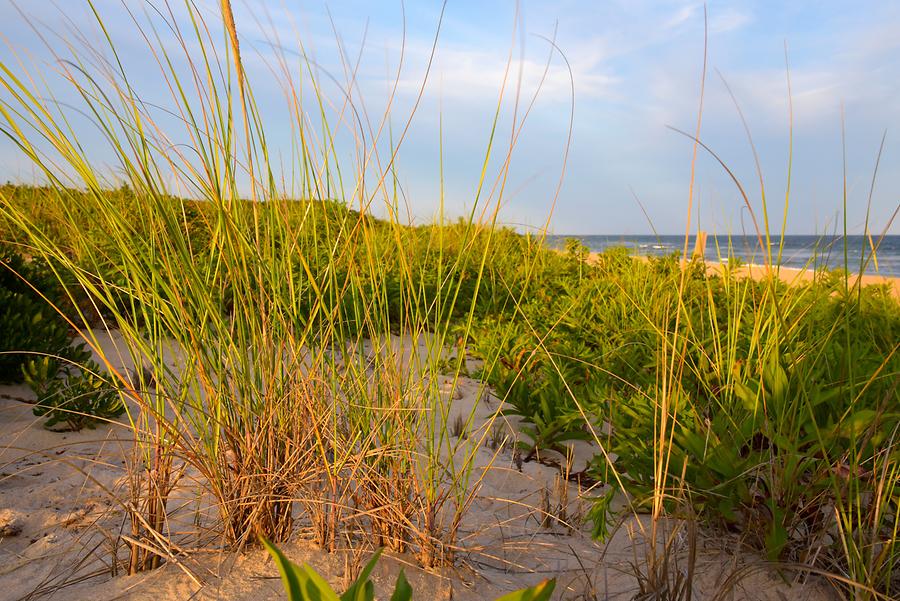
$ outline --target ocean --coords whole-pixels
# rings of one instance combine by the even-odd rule
[[[844,236],[785,235],[780,263],[783,267],[844,269]],[[600,252],[611,247],[626,247],[638,255],[661,256],[683,251],[684,235],[597,235],[575,236],[554,235],[548,237],[548,244],[556,248],[562,248],[568,238],[577,238],[593,252]],[[884,236],[879,243],[878,236],[873,236],[872,243],[877,244],[877,252],[873,258],[869,237],[855,235],[847,237],[847,270],[853,273],[860,272],[861,257],[864,263],[864,273],[900,277],[900,235]],[[765,264],[765,254],[761,251],[758,239],[754,236],[716,236],[708,235],[705,252],[707,261],[736,257],[745,263]],[[777,263],[777,255],[781,237],[773,235],[771,242],[773,261]],[[695,235],[689,237],[688,253],[692,253],[695,243]]]

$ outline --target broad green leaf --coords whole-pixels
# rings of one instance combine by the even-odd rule
[[[778,560],[788,541],[788,533],[782,522],[784,518],[784,511],[776,506],[773,510],[773,520],[770,528],[765,537],[765,542],[768,558],[773,561]]]
[[[396,582],[394,591],[389,601],[411,601],[413,591],[407,580],[403,571],[401,569]]]
[[[337,594],[325,580],[312,568],[307,563],[300,567],[304,572],[307,578],[302,583],[306,596],[301,599],[304,601],[341,601]]]
[[[556,582],[554,578],[542,582],[532,587],[509,593],[497,599],[496,601],[547,601],[550,597],[555,587]]]
[[[355,581],[340,598],[341,601],[368,601],[372,598],[366,596],[366,585],[373,570],[384,549],[378,549],[372,556],[360,573]]]
[[[876,411],[872,409],[862,409],[855,412],[843,421],[839,426],[839,434],[847,437],[860,436],[865,430],[871,426],[877,415]]]
[[[734,391],[738,398],[742,401],[745,408],[749,411],[755,413],[758,406],[758,399],[757,392],[739,381],[734,382]]]
[[[275,561],[280,573],[289,601],[340,601],[339,597],[327,583],[311,568],[307,565],[299,566],[290,560],[265,537],[260,536],[260,540]]]
[[[304,573],[297,565],[292,562],[276,547],[264,536],[260,536],[260,540],[269,553],[275,561],[281,576],[289,601],[303,601],[305,598],[302,589],[302,583],[306,578]]]

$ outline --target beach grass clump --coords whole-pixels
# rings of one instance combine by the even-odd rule
[[[134,25],[147,42],[147,53],[172,91],[168,114],[179,114],[178,131],[165,127],[152,108],[143,102],[110,37],[106,48],[72,42],[71,55],[58,56],[61,73],[111,150],[121,184],[109,185],[108,174],[79,143],[62,105],[47,105],[31,81],[2,66],[2,128],[48,182],[44,187],[0,189],[3,232],[35,259],[52,263],[55,280],[71,303],[59,310],[99,359],[125,410],[124,422],[136,446],[127,463],[129,492],[119,501],[130,522],[122,538],[130,553],[124,561],[130,573],[151,569],[176,556],[180,547],[169,500],[185,486],[197,486],[203,525],[231,549],[240,549],[263,536],[279,543],[299,531],[327,550],[360,544],[413,552],[426,567],[453,561],[461,522],[479,487],[472,466],[482,440],[450,435],[451,400],[440,391],[438,375],[456,379],[464,368],[468,331],[478,306],[505,306],[516,293],[481,294],[482,286],[505,268],[490,261],[497,243],[519,244],[518,237],[493,227],[502,194],[483,201],[468,219],[416,229],[398,221],[390,161],[376,160],[383,140],[367,138],[372,123],[357,123],[356,150],[345,163],[332,144],[336,128],[346,124],[330,111],[316,72],[304,55],[290,62],[285,55],[286,117],[300,137],[290,187],[277,184],[252,84],[246,76],[229,10],[222,31],[188,4],[183,20],[156,15],[162,21]],[[131,373],[102,345],[98,336],[113,329],[135,370]],[[162,25],[186,44],[167,47],[158,37]],[[194,199],[172,195],[173,182]],[[371,217],[375,207],[385,208],[386,220]],[[102,15],[97,13],[97,30],[105,31]],[[192,53],[191,44],[209,52]]]

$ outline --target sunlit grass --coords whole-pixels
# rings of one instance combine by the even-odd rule
[[[102,359],[128,401],[127,425],[137,442],[129,467],[130,573],[154,567],[168,554],[170,497],[187,467],[200,474],[218,514],[219,531],[226,544],[239,549],[259,535],[281,542],[295,531],[296,507],[316,543],[330,551],[359,531],[375,546],[416,553],[426,567],[447,562],[454,554],[460,521],[479,486],[472,469],[477,443],[457,440],[448,434],[449,399],[438,387],[437,377],[448,369],[454,382],[465,365],[462,351],[448,364],[448,348],[463,349],[488,261],[493,252],[493,221],[503,197],[502,189],[479,201],[446,239],[443,223],[413,237],[395,210],[401,203],[391,182],[397,142],[382,156],[387,115],[379,123],[357,122],[352,132],[357,146],[346,164],[335,146],[336,129],[349,127],[344,113],[366,114],[345,95],[333,105],[305,54],[295,61],[281,54],[287,115],[299,138],[286,189],[278,185],[251,79],[246,76],[228,1],[223,3],[226,41],[220,44],[211,24],[188,4],[184,17],[134,23],[171,93],[168,113],[179,116],[182,132],[167,131],[137,94],[108,34],[106,48],[72,45],[60,60],[64,76],[114,152],[126,189],[109,191],[103,170],[80,144],[63,111],[50,110],[30,79],[3,65],[3,129],[50,183],[37,193],[48,211],[37,216],[5,194],[1,211],[30,255],[48,260],[78,308],[70,323]],[[156,391],[118,371],[95,334],[117,328],[134,363],[154,377]],[[514,141],[505,149],[491,141],[484,162],[501,152],[503,180]],[[162,45],[158,27],[168,26],[182,47]],[[200,202],[170,195],[172,178]],[[385,222],[369,217],[375,207],[387,210]],[[188,149],[168,142],[179,137],[190,141]],[[97,12],[97,27],[106,33],[103,16]],[[290,78],[295,69],[306,88]]]

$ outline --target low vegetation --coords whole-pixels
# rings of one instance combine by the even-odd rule
[[[73,330],[60,312],[62,307],[66,307],[65,298],[53,272],[47,263],[39,259],[29,260],[17,248],[3,243],[0,247],[0,383],[15,383],[24,381],[26,364],[35,358],[45,357],[58,367],[60,361],[79,361],[87,358],[83,345],[73,344]]]
[[[777,561],[833,571],[884,595],[895,589],[897,503],[900,495],[896,485],[900,319],[897,303],[887,288],[845,289],[843,279],[827,276],[796,285],[736,278],[729,272],[710,276],[699,263],[682,270],[676,256],[639,261],[616,249],[589,259],[577,249],[561,254],[507,230],[471,235],[469,249],[489,244],[481,280],[460,268],[456,272],[457,303],[435,320],[444,330],[420,322],[415,334],[451,341],[464,340],[469,353],[484,362],[478,374],[505,403],[504,411],[523,420],[519,435],[522,461],[563,460],[568,440],[595,440],[601,449],[585,476],[589,481],[610,482],[633,499],[633,511],[651,511],[655,481],[665,479],[672,509],[690,497],[692,516],[706,527],[736,534],[742,544]],[[386,248],[397,233],[404,237],[404,257],[380,254],[377,282],[363,276],[333,307],[337,319],[316,326],[352,333],[352,347],[409,330],[403,316],[436,314],[435,297],[419,291],[460,261],[466,225],[408,229],[369,219],[373,248]],[[433,394],[423,382],[401,381],[386,357],[358,352],[347,368],[320,357],[331,374],[376,402],[391,390]],[[135,336],[147,337],[153,297],[120,296],[124,288],[117,284],[106,297],[91,298],[88,290],[78,304],[109,304],[103,312],[131,326]],[[73,380],[91,402],[73,406],[74,416],[114,417],[121,408],[119,394],[104,387],[95,365]],[[25,374],[41,400],[37,408],[74,427],[85,425],[51,401],[72,379],[49,378],[46,358],[27,362]],[[666,356],[675,353],[682,365],[667,413],[672,425],[666,448],[667,474],[656,474],[660,375],[667,371]],[[297,472],[308,494],[323,486],[307,501],[322,543],[327,546],[339,518],[317,508],[317,503],[351,494],[322,480],[308,481]],[[356,468],[384,483],[410,477],[412,467],[386,457]],[[374,538],[399,551],[417,539],[415,533],[398,531],[392,517],[371,524]],[[342,227],[359,216],[337,205],[320,205],[317,228]],[[233,319],[233,292],[223,291],[206,300],[208,311]],[[343,438],[372,430],[356,408],[339,419],[356,424],[334,432]],[[205,260],[202,241],[212,236],[196,227],[186,231],[184,245],[193,248],[192,261]],[[373,337],[366,301],[383,294],[382,333]],[[446,424],[444,445],[459,445],[468,420],[458,414]],[[618,518],[608,513],[608,494],[593,513],[598,537]],[[453,369],[454,358],[467,355],[435,349],[435,371]],[[314,307],[300,304],[294,317],[302,325],[314,321]],[[14,200],[51,192],[7,188],[7,202]],[[360,258],[346,256],[330,267],[346,274]],[[444,240],[443,265],[428,253],[436,238]],[[670,348],[674,314],[680,310],[678,348]],[[308,423],[292,422],[297,441],[310,436]],[[373,361],[377,371],[368,385],[357,379]],[[416,293],[403,285],[403,274],[416,273]],[[384,446],[386,439],[370,438],[368,452]],[[291,384],[311,395],[313,382]],[[291,210],[310,212],[310,205],[299,201]],[[299,258],[323,250],[299,247]],[[94,281],[112,281],[114,273],[99,273]],[[240,521],[232,534],[239,540]],[[380,428],[399,428],[382,421]]]
[[[119,392],[102,373],[99,364],[89,360],[77,364],[69,363],[60,364],[59,360],[46,355],[38,359],[31,359],[23,367],[25,382],[37,397],[33,411],[36,416],[48,417],[44,425],[48,428],[59,429],[58,424],[62,424],[65,429],[76,431],[86,427],[93,428],[99,422],[107,422],[122,415],[126,410]]]

